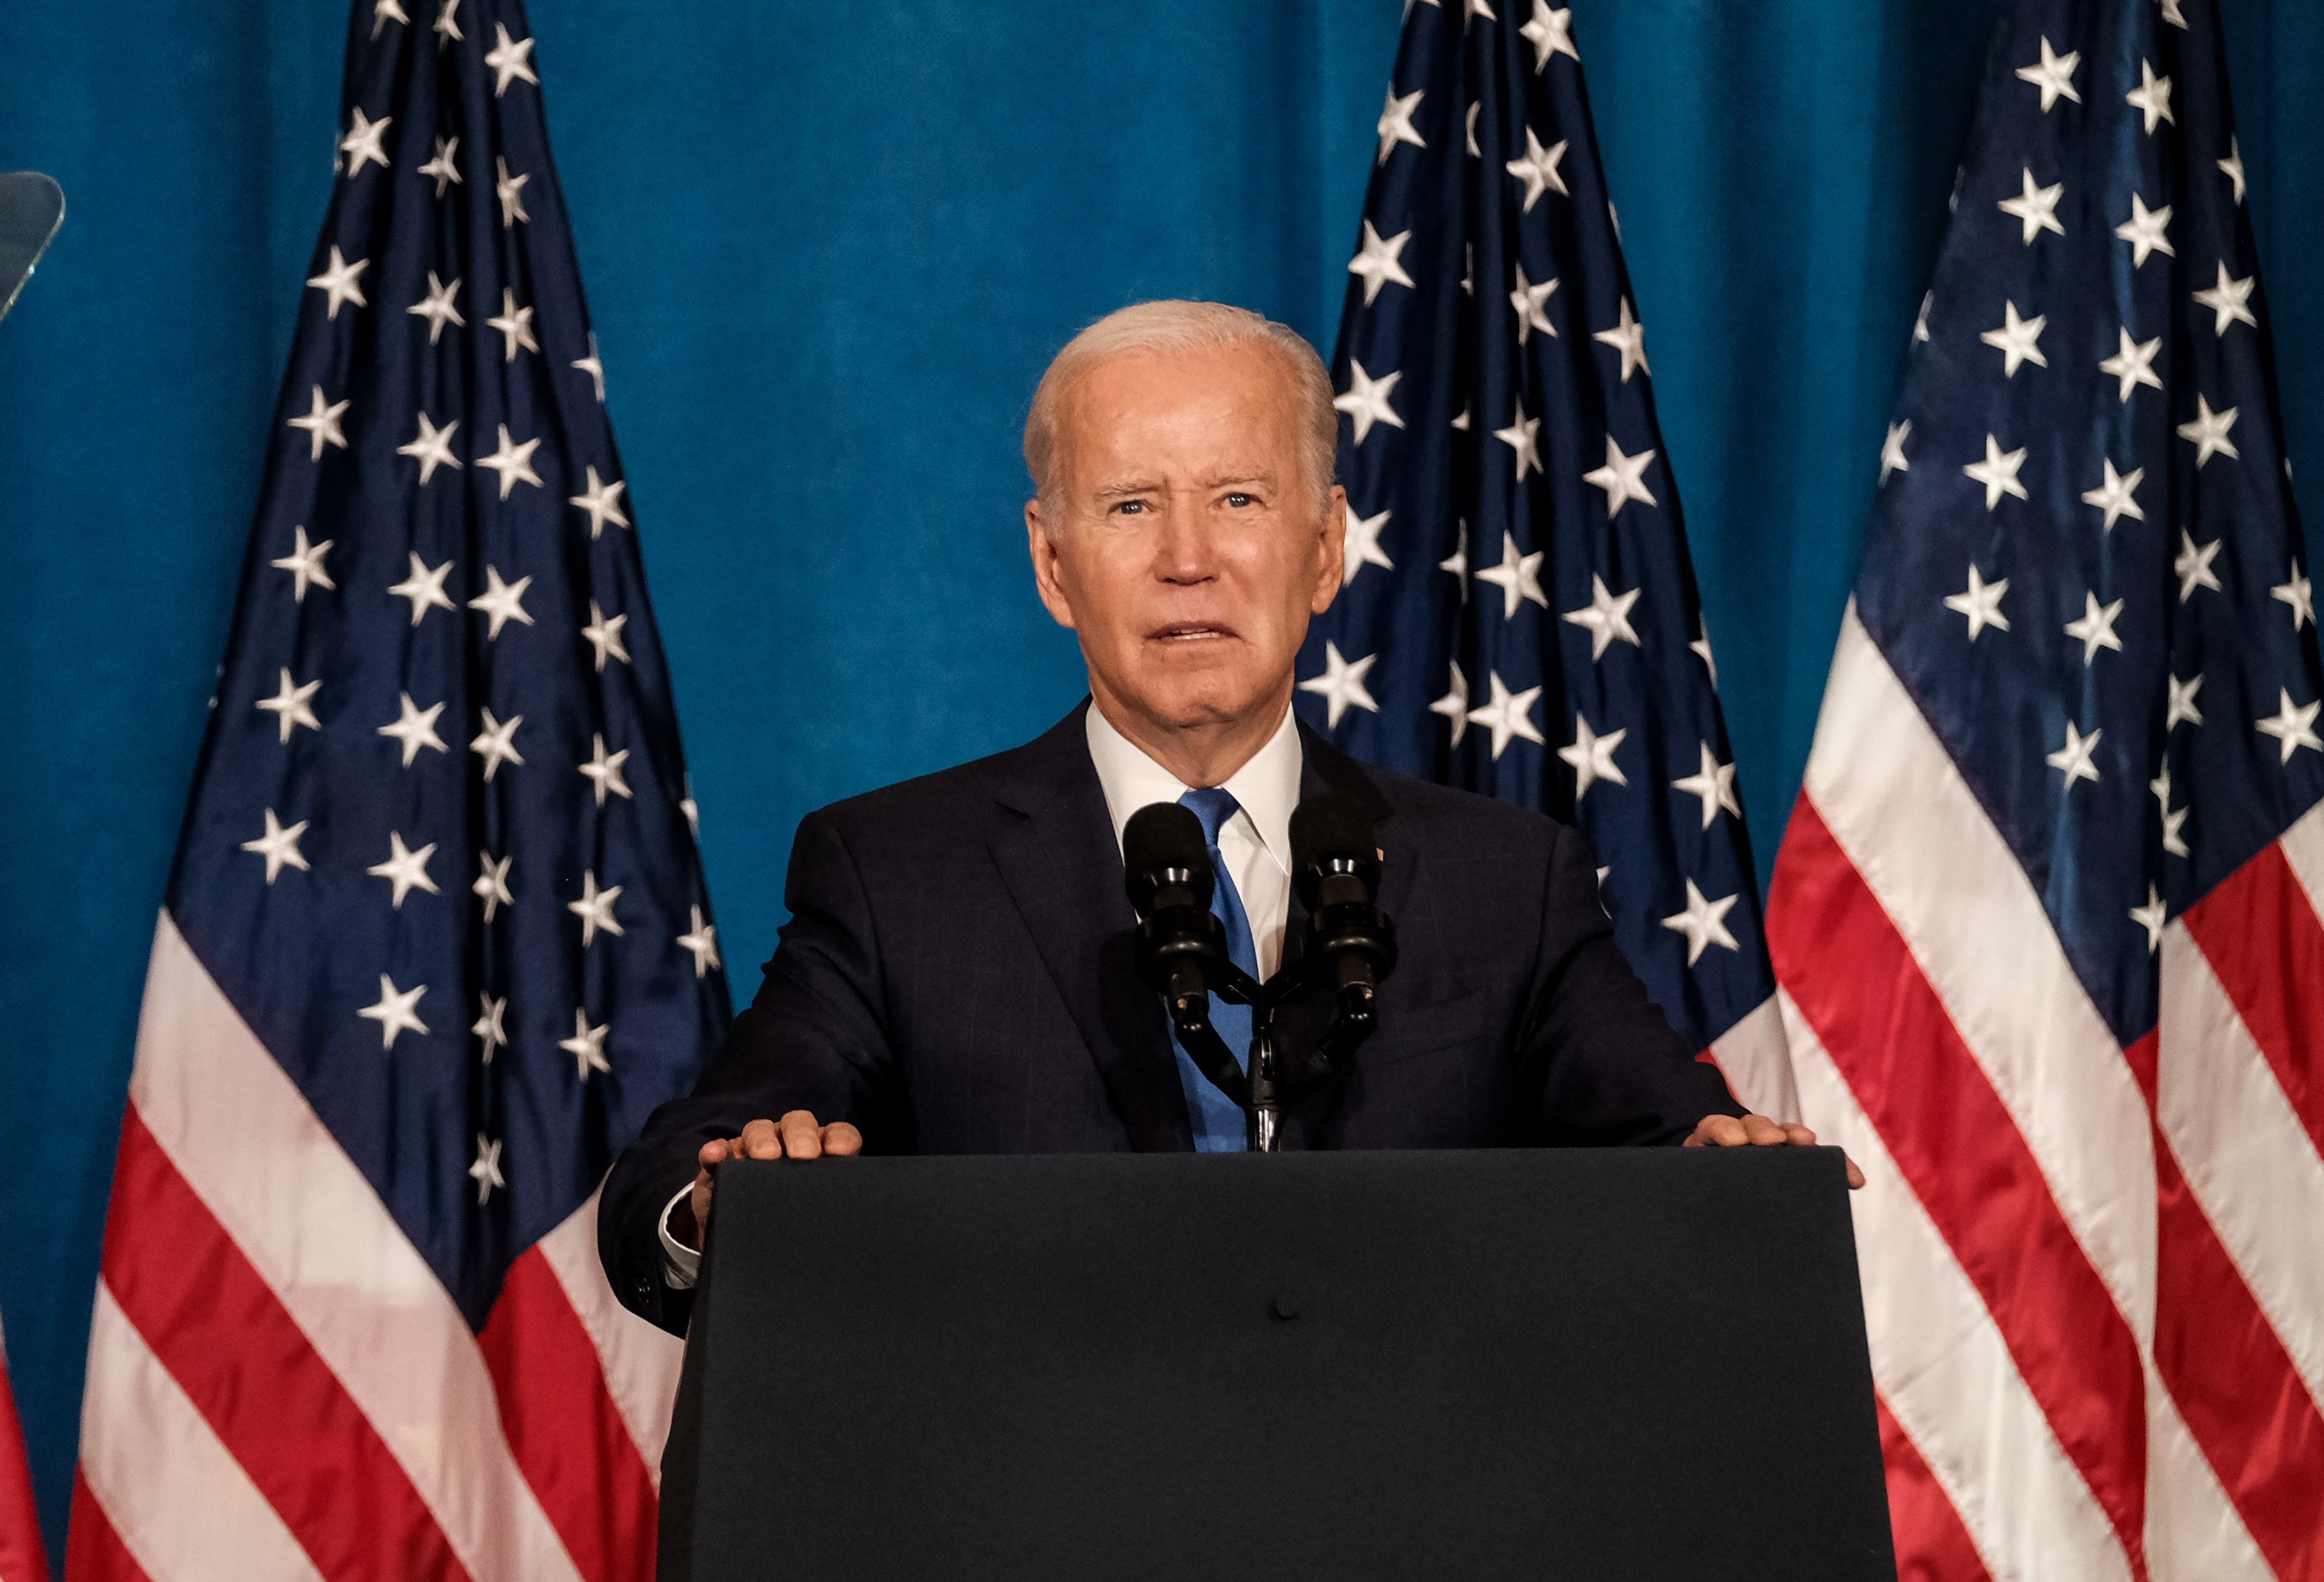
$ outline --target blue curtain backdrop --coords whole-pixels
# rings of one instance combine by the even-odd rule
[[[689,750],[719,923],[743,993],[772,940],[791,831],[814,805],[1028,738],[1080,696],[1077,654],[1035,604],[1022,557],[1017,429],[1039,367],[1078,325],[1127,301],[1166,294],[1225,298],[1287,319],[1329,351],[1400,14],[1398,0],[908,0],[872,7],[752,0],[537,0],[538,60]],[[69,194],[65,230],[0,335],[0,1296],[51,1543],[60,1539],[101,1225],[146,955],[252,509],[271,404],[327,190],[346,11],[328,0],[96,0],[0,7],[0,167],[49,170]],[[1572,0],[1688,519],[1764,876],[1804,760],[1905,340],[1933,254],[1995,0]],[[2324,8],[2312,0],[2225,0],[2240,125],[2308,522],[2324,519]]]

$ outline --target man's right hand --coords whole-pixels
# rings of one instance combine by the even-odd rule
[[[843,1121],[823,1125],[810,1111],[797,1110],[785,1114],[779,1122],[763,1119],[750,1121],[739,1137],[706,1143],[698,1152],[698,1171],[689,1195],[670,1216],[671,1235],[684,1245],[699,1250],[701,1244],[700,1226],[706,1224],[714,1184],[714,1167],[730,1159],[812,1159],[823,1156],[849,1157],[862,1152],[862,1135],[853,1124]]]

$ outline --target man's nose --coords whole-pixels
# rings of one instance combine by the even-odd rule
[[[1216,574],[1215,543],[1209,525],[1193,502],[1174,496],[1161,503],[1156,541],[1155,573],[1162,580],[1180,584],[1205,582]]]

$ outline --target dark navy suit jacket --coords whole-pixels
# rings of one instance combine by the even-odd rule
[[[801,821],[785,889],[790,916],[758,993],[688,1096],[661,1106],[613,1168],[600,1204],[600,1253],[617,1294],[644,1318],[682,1332],[691,1299],[664,1283],[659,1217],[693,1173],[700,1143],[798,1108],[860,1127],[870,1152],[1006,1152],[1192,1150],[1190,1121],[1160,997],[1139,985],[1130,962],[1135,924],[1115,835],[1078,710],[1035,742],[999,755],[835,804]],[[1383,856],[1380,902],[1397,926],[1401,960],[1380,993],[1379,1024],[1343,1083],[1285,1115],[1286,1148],[1427,1148],[1676,1143],[1709,1113],[1741,1114],[1715,1069],[1692,1058],[1618,950],[1598,899],[1592,855],[1578,833],[1538,813],[1360,764],[1303,726],[1303,796],[1328,787],[1352,792],[1371,809]],[[1277,1016],[1286,1052],[1309,1047],[1325,1008]],[[1284,953],[1296,957],[1305,916],[1294,897]]]

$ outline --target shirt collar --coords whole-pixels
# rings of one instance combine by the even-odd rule
[[[1288,823],[1298,799],[1304,760],[1295,712],[1286,706],[1283,721],[1266,743],[1224,782],[1261,846],[1286,874],[1290,870]],[[1113,726],[1093,699],[1085,712],[1085,732],[1092,760],[1099,776],[1119,844],[1129,819],[1141,808],[1157,801],[1175,802],[1190,789]]]

